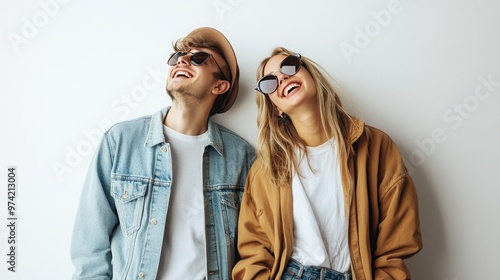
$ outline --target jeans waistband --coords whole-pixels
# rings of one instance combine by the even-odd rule
[[[294,259],[290,259],[284,272],[282,278],[284,280],[294,279],[315,280],[352,280],[352,275],[350,271],[345,273],[341,272],[328,268],[324,267],[312,266],[304,266],[300,263]]]

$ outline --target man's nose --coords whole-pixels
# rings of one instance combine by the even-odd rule
[[[191,54],[189,53],[184,54],[186,55],[180,56],[178,57],[177,61],[177,65],[182,64],[190,64],[190,58]]]

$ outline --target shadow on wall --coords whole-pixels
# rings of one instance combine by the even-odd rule
[[[418,194],[421,229],[423,240],[423,249],[416,255],[406,261],[411,271],[412,279],[440,280],[447,279],[442,275],[447,269],[447,246],[443,223],[443,216],[434,191],[438,186],[431,185],[430,175],[424,171],[424,167],[416,170],[412,175],[416,188]]]

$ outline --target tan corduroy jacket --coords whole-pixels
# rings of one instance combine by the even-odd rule
[[[398,149],[389,136],[380,130],[365,125],[361,120],[355,119],[350,123],[350,143],[353,151],[348,155],[340,155],[343,187],[348,223],[348,234],[353,278],[357,280],[374,279],[410,279],[410,273],[403,260],[417,253],[422,247],[417,196],[413,182],[405,167]],[[248,175],[240,211],[238,231],[238,248],[241,259],[233,269],[233,279],[280,279],[292,252],[293,246],[293,211],[291,187],[277,187],[270,184],[269,178],[264,178],[261,164],[258,159],[252,167]]]

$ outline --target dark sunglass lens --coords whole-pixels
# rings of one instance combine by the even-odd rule
[[[168,65],[173,66],[177,64],[178,58],[186,54],[181,52],[180,52],[177,52],[173,53],[170,57],[167,62]]]
[[[284,74],[291,76],[296,74],[299,71],[301,63],[300,58],[299,58],[295,56],[288,56],[282,61],[280,71]]]
[[[277,89],[278,82],[276,76],[272,75],[267,75],[269,76],[265,76],[259,80],[258,84],[261,92],[267,94],[269,94],[273,92]]]
[[[206,62],[210,56],[210,54],[209,53],[201,52],[197,52],[192,54],[191,61],[194,65],[200,65]]]

